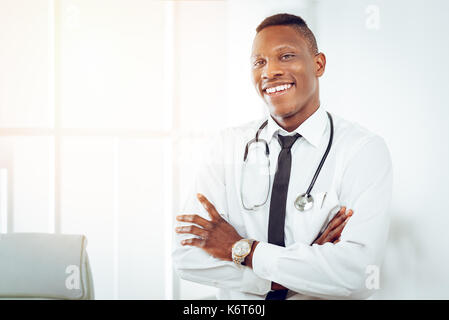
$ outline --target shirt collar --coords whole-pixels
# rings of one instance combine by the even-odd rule
[[[265,132],[265,138],[269,144],[275,133],[280,132],[284,135],[290,135],[294,133],[298,133],[308,141],[312,145],[315,147],[318,147],[320,141],[325,131],[327,124],[327,117],[326,113],[322,107],[320,107],[308,118],[296,129],[292,132],[287,131],[281,127],[275,122],[271,116],[268,116],[268,123]]]

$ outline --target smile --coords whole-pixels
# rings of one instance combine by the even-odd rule
[[[284,84],[276,86],[277,87],[272,87],[264,89],[264,91],[267,95],[272,96],[276,96],[284,94],[291,88],[293,87],[293,84],[289,83],[288,84]]]

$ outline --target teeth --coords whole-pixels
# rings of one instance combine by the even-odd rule
[[[266,89],[267,94],[268,93],[272,93],[281,91],[286,90],[290,88],[291,88],[292,85],[290,84],[283,84],[285,85],[280,85],[275,87],[269,88]]]

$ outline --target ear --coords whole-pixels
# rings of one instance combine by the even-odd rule
[[[316,70],[316,75],[317,77],[321,77],[324,73],[326,64],[326,58],[324,54],[320,52],[321,53],[316,54],[314,58]]]

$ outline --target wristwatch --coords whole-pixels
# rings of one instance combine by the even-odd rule
[[[235,263],[240,266],[244,261],[246,257],[251,251],[252,245],[254,241],[255,240],[247,239],[242,239],[236,242],[235,242],[233,246],[232,247],[232,258],[234,262]]]

